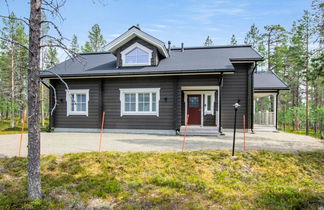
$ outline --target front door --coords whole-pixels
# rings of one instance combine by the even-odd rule
[[[195,125],[201,125],[201,95],[188,95],[188,100],[187,113],[189,116],[188,124]]]

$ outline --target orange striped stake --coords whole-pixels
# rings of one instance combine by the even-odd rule
[[[25,109],[23,116],[22,123],[21,121],[22,125],[22,128],[20,137],[19,148],[18,156],[19,158],[21,154],[22,140],[23,135],[24,131],[24,127],[25,123],[24,125],[26,118],[26,111]]]
[[[184,148],[186,136],[186,132],[188,124],[189,117],[189,113],[187,116],[187,119],[184,131],[184,136],[182,146],[182,152],[184,152]]]
[[[99,148],[99,152],[101,152],[102,139],[104,124],[105,112],[103,112],[102,115],[102,121],[101,125],[100,138]]]
[[[244,153],[246,150],[246,124],[245,115],[243,115],[243,122],[244,136]]]

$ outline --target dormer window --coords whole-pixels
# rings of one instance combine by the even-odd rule
[[[127,48],[121,52],[122,64],[124,66],[146,66],[151,65],[152,51],[146,47],[138,43],[134,43],[134,44]]]

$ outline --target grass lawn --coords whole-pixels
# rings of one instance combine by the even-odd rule
[[[21,133],[22,126],[21,122],[19,118],[16,118],[15,123],[15,127],[13,128],[10,127],[10,120],[1,120],[0,125],[0,135],[13,134]],[[45,120],[45,126],[43,127],[41,127],[41,131],[46,131],[46,127],[48,124],[48,120]],[[28,132],[27,123],[26,121],[25,124],[24,133],[26,133]]]
[[[286,129],[282,128],[284,127],[279,127],[279,130],[285,132],[295,134],[302,135],[306,135],[306,130],[304,129],[302,129],[298,131],[294,131],[292,126],[286,126]],[[322,139],[323,139],[323,134],[321,135],[322,134],[318,131],[315,133],[314,129],[309,129],[309,136],[311,136],[315,138]]]
[[[245,153],[238,153],[234,161],[230,155],[230,151],[196,151],[198,152],[128,153],[109,152],[95,153],[78,153],[59,156],[50,155],[42,156],[41,164],[43,195],[43,200],[31,202],[27,197],[26,186],[26,158],[6,158],[0,159],[0,209],[17,209],[82,208],[147,209],[239,209],[243,208],[262,209],[315,209],[324,202],[324,170],[323,165],[324,151],[293,153],[282,153],[263,151],[252,151]]]

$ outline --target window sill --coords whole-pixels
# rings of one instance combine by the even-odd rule
[[[141,112],[134,112],[136,113],[129,112],[125,112],[127,113],[123,112],[121,116],[157,116],[157,117],[159,116],[158,113]]]
[[[68,113],[67,116],[88,116],[88,113],[84,112],[75,112],[71,113]]]

